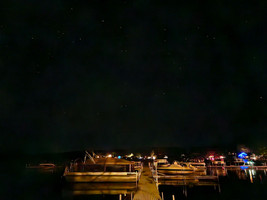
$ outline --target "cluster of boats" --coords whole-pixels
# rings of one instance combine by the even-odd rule
[[[128,182],[134,182],[137,184],[140,178],[143,167],[141,162],[131,161],[117,158],[109,157],[101,157],[91,156],[87,151],[84,158],[85,159],[77,159],[66,166],[64,172],[63,176],[67,182],[92,183],[105,182],[110,183],[121,182],[119,183]],[[203,162],[179,162],[175,161],[171,164],[165,159],[156,159],[150,164],[153,164],[153,168],[156,169],[159,174],[186,175],[187,175],[199,172],[206,172],[206,164]],[[27,166],[27,168],[48,169],[53,169],[57,166],[51,163],[45,163],[38,166]]]
[[[187,185],[206,186],[218,186],[220,192],[220,189],[218,175],[225,173],[225,163],[214,163],[214,165],[210,165],[195,159],[188,162],[182,162],[174,161],[173,163],[169,163],[165,156],[162,160],[155,156],[151,156],[151,159],[140,161],[141,160],[135,161],[126,157],[122,160],[121,156],[113,157],[110,155],[90,155],[87,151],[84,158],[79,158],[69,163],[65,168],[63,176],[65,181],[67,182],[64,186],[63,194],[68,197],[71,195],[93,195],[97,194],[120,195],[120,200],[123,194],[131,197],[135,194],[141,174],[143,171],[143,163],[149,162],[150,170],[146,165],[144,168],[144,174],[142,177],[148,177],[151,181],[151,175],[157,186],[160,185],[170,185],[181,186],[185,189]],[[59,167],[52,163],[42,163],[35,166],[29,165],[25,166],[30,169],[34,169],[52,172]],[[216,174],[209,173],[210,168],[216,170]],[[140,186],[142,186],[144,178],[142,178]],[[60,169],[60,175],[62,174],[63,168]],[[208,173],[211,175],[207,175],[207,167],[209,168]],[[231,169],[234,166],[227,166]],[[246,167],[244,163],[241,167]],[[239,165],[235,167],[240,167]],[[221,168],[223,169],[221,173]]]

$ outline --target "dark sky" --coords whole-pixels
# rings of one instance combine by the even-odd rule
[[[267,145],[267,125],[266,88],[267,84],[266,53],[266,1],[197,1],[106,1],[72,1],[68,0],[24,1],[4,1],[0,7],[0,127],[1,136],[0,143],[0,151],[13,150],[21,150],[26,152],[51,151],[66,151],[86,148],[158,146],[178,146],[225,145],[235,143],[242,143],[250,145]]]

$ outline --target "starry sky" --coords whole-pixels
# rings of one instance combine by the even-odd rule
[[[147,146],[167,146],[178,147],[234,144],[267,145],[267,131],[266,82],[267,78],[266,59],[266,1],[177,1],[149,1],[145,0],[127,1],[83,1],[59,0],[35,1],[31,0],[17,1],[11,0],[3,2],[0,9],[0,119],[0,151],[19,150],[25,152],[53,151],[51,152],[78,150],[86,148],[131,148]]]

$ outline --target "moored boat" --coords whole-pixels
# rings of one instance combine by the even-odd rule
[[[110,157],[102,158],[94,158],[87,154],[90,159],[85,158],[83,162],[77,162],[72,164],[68,167],[65,168],[64,176],[67,182],[135,182],[137,183],[140,177],[141,170],[135,171],[135,164],[133,161],[129,161],[122,159],[114,158]]]
[[[26,165],[26,168],[31,169],[39,169],[48,170],[56,168],[56,165],[52,163],[41,163],[38,165],[32,165],[34,166],[30,165]]]
[[[187,162],[188,165],[194,168],[194,171],[198,172],[201,171],[205,171],[206,169],[206,164],[203,162]]]
[[[174,163],[167,166],[161,166],[157,167],[158,172],[161,173],[166,174],[170,174],[185,175],[194,173],[194,168],[188,165],[183,163],[179,163],[175,161]]]
[[[157,163],[157,167],[166,167],[170,165],[167,159],[157,159],[155,162]]]

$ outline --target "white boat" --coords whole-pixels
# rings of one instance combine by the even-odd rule
[[[240,166],[241,165],[246,165],[246,164],[243,159],[239,158],[238,158],[234,160],[234,165]]]
[[[187,164],[183,163],[179,163],[175,161],[173,164],[170,164],[166,166],[161,166],[157,167],[158,172],[161,173],[166,174],[170,174],[185,175],[194,173],[194,168],[190,166]]]
[[[170,165],[167,159],[157,159],[155,162],[157,163],[157,167],[165,167]]]
[[[206,169],[206,164],[203,162],[188,162],[188,165],[193,167],[195,171],[205,171]]]
[[[212,163],[212,165],[219,166],[225,166],[226,165],[223,159],[215,159]]]
[[[41,163],[38,165],[33,165],[35,166],[30,165],[26,165],[26,168],[31,169],[39,169],[48,170],[56,168],[56,165],[52,163]]]

